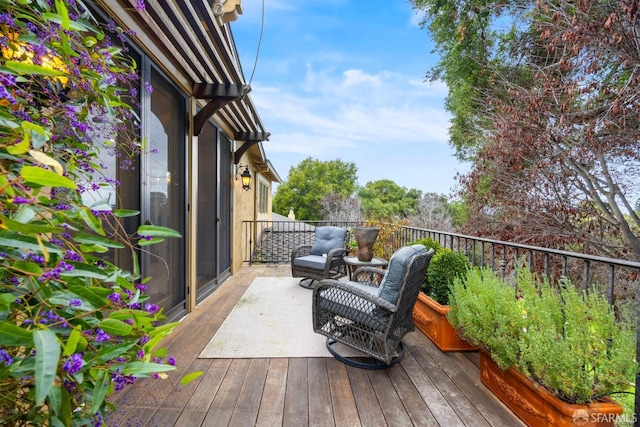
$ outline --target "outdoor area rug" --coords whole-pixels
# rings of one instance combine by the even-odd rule
[[[199,356],[201,358],[247,358],[310,357],[332,357],[325,345],[326,337],[315,333],[312,326],[312,291],[298,286],[300,278],[282,277],[257,277],[253,282],[225,320],[217,332]],[[355,356],[359,354],[353,350],[346,356]]]

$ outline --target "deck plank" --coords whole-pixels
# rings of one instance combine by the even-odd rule
[[[308,370],[307,358],[291,358],[289,361],[289,368],[287,380],[284,411],[283,426],[290,426],[294,427],[309,424]]]
[[[330,427],[335,426],[329,385],[326,358],[308,358],[308,382],[309,404],[309,425],[318,426],[318,427],[325,426]]]
[[[417,426],[432,426],[437,424],[437,421],[420,395],[411,380],[411,373],[405,371],[403,363],[396,369],[390,369],[388,372],[389,378],[395,389],[411,420],[412,425]]]
[[[402,401],[399,397],[395,388],[392,383],[386,370],[374,370],[368,372],[371,383],[379,405],[383,413],[387,425],[392,426],[408,426],[412,424],[410,417],[407,413]]]
[[[361,423],[364,427],[383,426],[387,426],[382,410],[378,402],[367,372],[363,370],[351,367],[347,367],[348,374]]]
[[[233,359],[230,366],[214,399],[210,407],[208,414],[203,423],[203,426],[216,425],[228,425],[239,397],[246,376],[251,363],[251,359]]]
[[[284,406],[287,380],[289,359],[283,358],[276,358],[270,360],[269,368],[266,379],[261,403],[256,424],[259,427],[265,427],[283,425]]]
[[[228,426],[233,426],[242,427],[255,425],[256,422],[269,365],[269,359],[252,359],[241,390]]]
[[[347,372],[346,366],[342,363],[333,358],[328,358],[326,362],[331,398],[331,404],[333,408],[335,424],[342,427],[355,427],[360,426],[360,421],[352,390]]]

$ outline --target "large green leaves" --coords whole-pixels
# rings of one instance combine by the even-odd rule
[[[60,344],[55,333],[48,329],[40,329],[33,332],[36,353],[35,358],[35,362],[36,400],[35,398],[36,405],[42,403],[49,393],[54,384],[61,350]]]
[[[30,166],[24,166],[21,171],[21,175],[25,182],[32,185],[67,188],[75,190],[77,186],[73,181],[66,177],[62,176],[55,172],[38,167]]]

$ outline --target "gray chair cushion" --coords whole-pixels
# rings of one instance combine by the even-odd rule
[[[345,238],[347,230],[343,228],[331,226],[325,226],[316,228],[315,238],[314,242],[310,250],[310,254],[315,255],[326,255],[331,249],[345,248]]]
[[[407,246],[403,247],[397,251],[392,256],[385,274],[380,285],[380,291],[379,296],[395,305],[396,303],[400,289],[410,260],[414,255],[422,253],[427,253],[426,247],[418,244],[417,245]]]
[[[298,257],[294,259],[294,265],[306,268],[309,268],[319,270],[324,270],[327,263],[327,258],[323,256],[317,255],[306,255],[308,256]]]

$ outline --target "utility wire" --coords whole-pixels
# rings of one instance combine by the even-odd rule
[[[257,49],[254,63],[253,67],[248,84],[251,85],[257,65],[259,55],[260,51],[263,34],[264,28],[265,5],[265,1],[263,0],[262,1],[261,24],[259,37]]]

